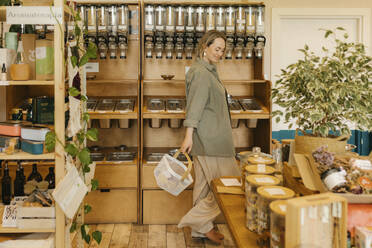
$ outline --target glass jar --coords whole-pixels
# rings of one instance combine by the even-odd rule
[[[261,235],[268,231],[270,226],[270,216],[269,205],[272,201],[277,200],[285,200],[294,197],[295,193],[294,191],[288,188],[280,186],[262,186],[257,189],[258,196],[257,205],[258,209],[257,214],[257,233]]]
[[[276,170],[272,167],[264,165],[251,165],[247,164],[249,165],[244,166],[242,173],[243,190],[245,190],[245,181],[247,180],[244,180],[247,176],[252,175],[260,174],[263,175],[273,175],[275,171]]]
[[[273,248],[285,248],[285,219],[287,203],[285,200],[278,200],[270,203],[269,208],[270,206],[270,247]]]
[[[127,5],[120,4],[118,8],[118,30],[119,34],[123,34],[125,35],[128,33],[129,29],[129,9]]]
[[[246,199],[245,203],[246,209],[246,226],[250,231],[257,232],[257,221],[258,207],[257,202],[258,196],[257,189],[262,186],[272,186],[280,184],[280,180],[272,176],[264,175],[250,175],[246,177],[245,190],[245,195]]]
[[[181,6],[178,6],[176,9],[176,32],[179,33],[183,33],[185,30],[185,8]]]
[[[346,176],[346,172],[337,168],[333,168],[326,171],[321,174],[321,178],[327,189],[332,191],[333,190],[337,189],[346,185],[347,183],[345,176]]]
[[[159,32],[163,32],[165,28],[165,9],[164,7],[159,5],[155,7],[155,30]]]
[[[245,28],[246,22],[245,15],[245,11],[244,7],[239,6],[236,11],[236,31],[237,35],[242,36],[246,35],[245,34]]]
[[[96,35],[97,32],[96,27],[97,26],[96,23],[96,6],[92,5],[89,5],[87,8],[87,19],[88,33],[92,35]]]
[[[195,30],[195,11],[194,7],[190,6],[189,6],[187,7],[186,8],[186,22],[185,24],[186,28],[186,32],[194,32]]]
[[[145,8],[145,34],[152,34],[154,30],[155,17],[154,10],[154,6],[150,5],[147,5]]]

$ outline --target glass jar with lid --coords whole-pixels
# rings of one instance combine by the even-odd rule
[[[275,169],[273,167],[264,165],[258,165],[250,164],[246,166],[245,166],[243,171],[242,174],[242,178],[244,179],[248,176],[251,175],[259,174],[264,175],[272,175],[275,173]],[[242,180],[243,182],[243,190],[245,190],[245,180]]]
[[[271,186],[278,185],[281,181],[277,178],[272,176],[266,175],[250,175],[246,177],[245,190],[245,195],[246,199],[245,203],[246,207],[246,226],[250,231],[257,232],[258,205],[257,204],[258,196],[257,189],[262,186]]]
[[[270,208],[270,247],[273,248],[285,248],[285,219],[287,203],[286,200],[278,200],[271,202],[269,206]]]
[[[257,221],[257,233],[261,235],[268,231],[270,226],[270,216],[269,205],[272,201],[277,200],[284,200],[289,199],[294,197],[295,193],[294,191],[288,188],[280,186],[262,186],[257,189],[258,196],[257,205],[258,209],[257,216],[258,216]]]

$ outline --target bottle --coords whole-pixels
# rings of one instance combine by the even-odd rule
[[[24,169],[21,163],[21,161],[19,161],[20,173],[21,178],[22,176],[23,185],[27,184],[26,183],[26,178],[24,173]]]
[[[37,164],[33,164],[32,167],[32,171],[30,175],[28,176],[27,181],[37,180],[35,181],[39,182],[42,181],[42,177],[40,173],[37,170]]]
[[[11,201],[12,195],[11,182],[11,178],[9,175],[9,170],[8,166],[7,161],[5,162],[4,175],[1,180],[2,186],[2,200],[5,205],[9,205]]]
[[[14,196],[24,196],[24,188],[23,179],[20,173],[20,169],[18,166],[16,173],[16,177],[14,181]]]
[[[1,71],[1,81],[7,81],[7,72],[6,68],[5,63],[3,63]]]
[[[48,184],[48,189],[54,189],[55,187],[55,180],[54,167],[49,167],[49,172],[47,176],[46,176],[44,180],[48,182],[49,186]]]

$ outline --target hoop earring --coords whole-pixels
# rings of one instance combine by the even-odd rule
[[[204,50],[203,55],[204,58],[206,56],[206,52]]]

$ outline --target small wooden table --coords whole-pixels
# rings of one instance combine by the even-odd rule
[[[217,186],[224,186],[220,180],[221,179],[214,179],[211,184],[213,193],[220,208],[225,217],[227,224],[236,244],[240,248],[252,248],[259,247],[257,244],[257,240],[260,236],[257,234],[250,231],[246,228],[245,198],[245,195],[234,194],[218,193],[217,190]],[[240,182],[240,177],[236,177],[237,178]],[[235,178],[233,177],[225,177],[228,178]],[[233,188],[239,188],[237,187],[230,187]]]

